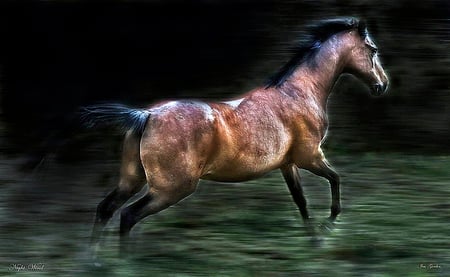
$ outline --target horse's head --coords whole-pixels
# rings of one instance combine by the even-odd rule
[[[389,82],[388,78],[381,64],[378,54],[378,49],[377,47],[371,38],[367,30],[366,25],[362,20],[357,25],[357,32],[353,32],[354,37],[352,46],[345,71],[346,71],[364,80],[371,89],[373,95],[383,95],[387,90]]]

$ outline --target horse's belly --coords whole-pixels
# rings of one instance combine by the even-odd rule
[[[211,166],[209,170],[205,172],[205,174],[200,178],[203,179],[224,182],[238,182],[251,180],[260,177],[273,170],[280,167],[283,162],[273,159],[269,162],[261,157],[254,159],[248,159],[242,160],[238,159],[230,160],[227,162],[220,165]]]
[[[208,180],[220,182],[242,182],[251,180],[262,176],[268,172],[269,171],[259,172],[234,172],[233,174],[229,174],[229,172],[223,172],[225,171],[220,172],[212,171],[213,172],[208,172],[200,178],[206,180]]]

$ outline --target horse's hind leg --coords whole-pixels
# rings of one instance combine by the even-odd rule
[[[183,181],[159,183],[151,182],[151,186],[147,194],[129,206],[123,209],[121,213],[120,233],[121,239],[121,252],[123,253],[127,246],[128,242],[129,233],[133,226],[139,222],[139,221],[148,216],[159,212],[178,202],[189,195],[194,192],[199,179],[191,179]]]
[[[100,238],[101,233],[103,229],[116,210],[122,206],[127,200],[141,189],[145,183],[145,173],[140,160],[140,136],[138,136],[132,132],[128,132],[125,137],[123,146],[122,161],[120,172],[120,180],[118,186],[111,192],[107,196],[104,200],[100,202],[98,206],[90,244],[96,244]]]

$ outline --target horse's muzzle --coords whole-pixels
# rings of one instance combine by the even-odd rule
[[[385,83],[378,83],[372,86],[373,95],[379,96],[384,94],[385,93],[386,93],[388,87],[388,83],[387,82]]]

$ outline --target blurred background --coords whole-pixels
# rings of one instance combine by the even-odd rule
[[[119,1],[100,3],[53,1],[21,3],[10,1],[0,3],[0,253],[0,271],[11,275],[10,265],[44,263],[46,268],[40,274],[57,275],[89,274],[180,275],[303,276],[325,276],[331,274],[378,276],[450,276],[448,211],[450,207],[449,168],[450,113],[450,2],[441,0],[429,1],[296,1],[292,0],[272,1],[155,1]],[[301,41],[305,25],[317,20],[337,16],[356,16],[366,20],[371,34],[380,49],[380,56],[391,82],[389,94],[379,98],[370,97],[368,88],[352,76],[344,76],[339,80],[329,101],[330,131],[324,147],[329,159],[342,175],[344,211],[334,232],[325,235],[325,246],[313,249],[305,236],[299,216],[279,173],[245,184],[222,184],[203,182],[194,196],[163,213],[147,219],[136,228],[136,253],[131,259],[119,259],[116,254],[117,217],[110,225],[101,254],[108,266],[91,269],[87,253],[88,239],[96,205],[114,186],[118,176],[121,135],[108,130],[85,130],[78,125],[76,110],[79,106],[102,102],[118,102],[143,107],[162,99],[189,98],[220,100],[234,97],[262,84],[290,58],[289,48]],[[304,183],[312,214],[320,220],[328,214],[329,192],[327,182],[304,172]]]

